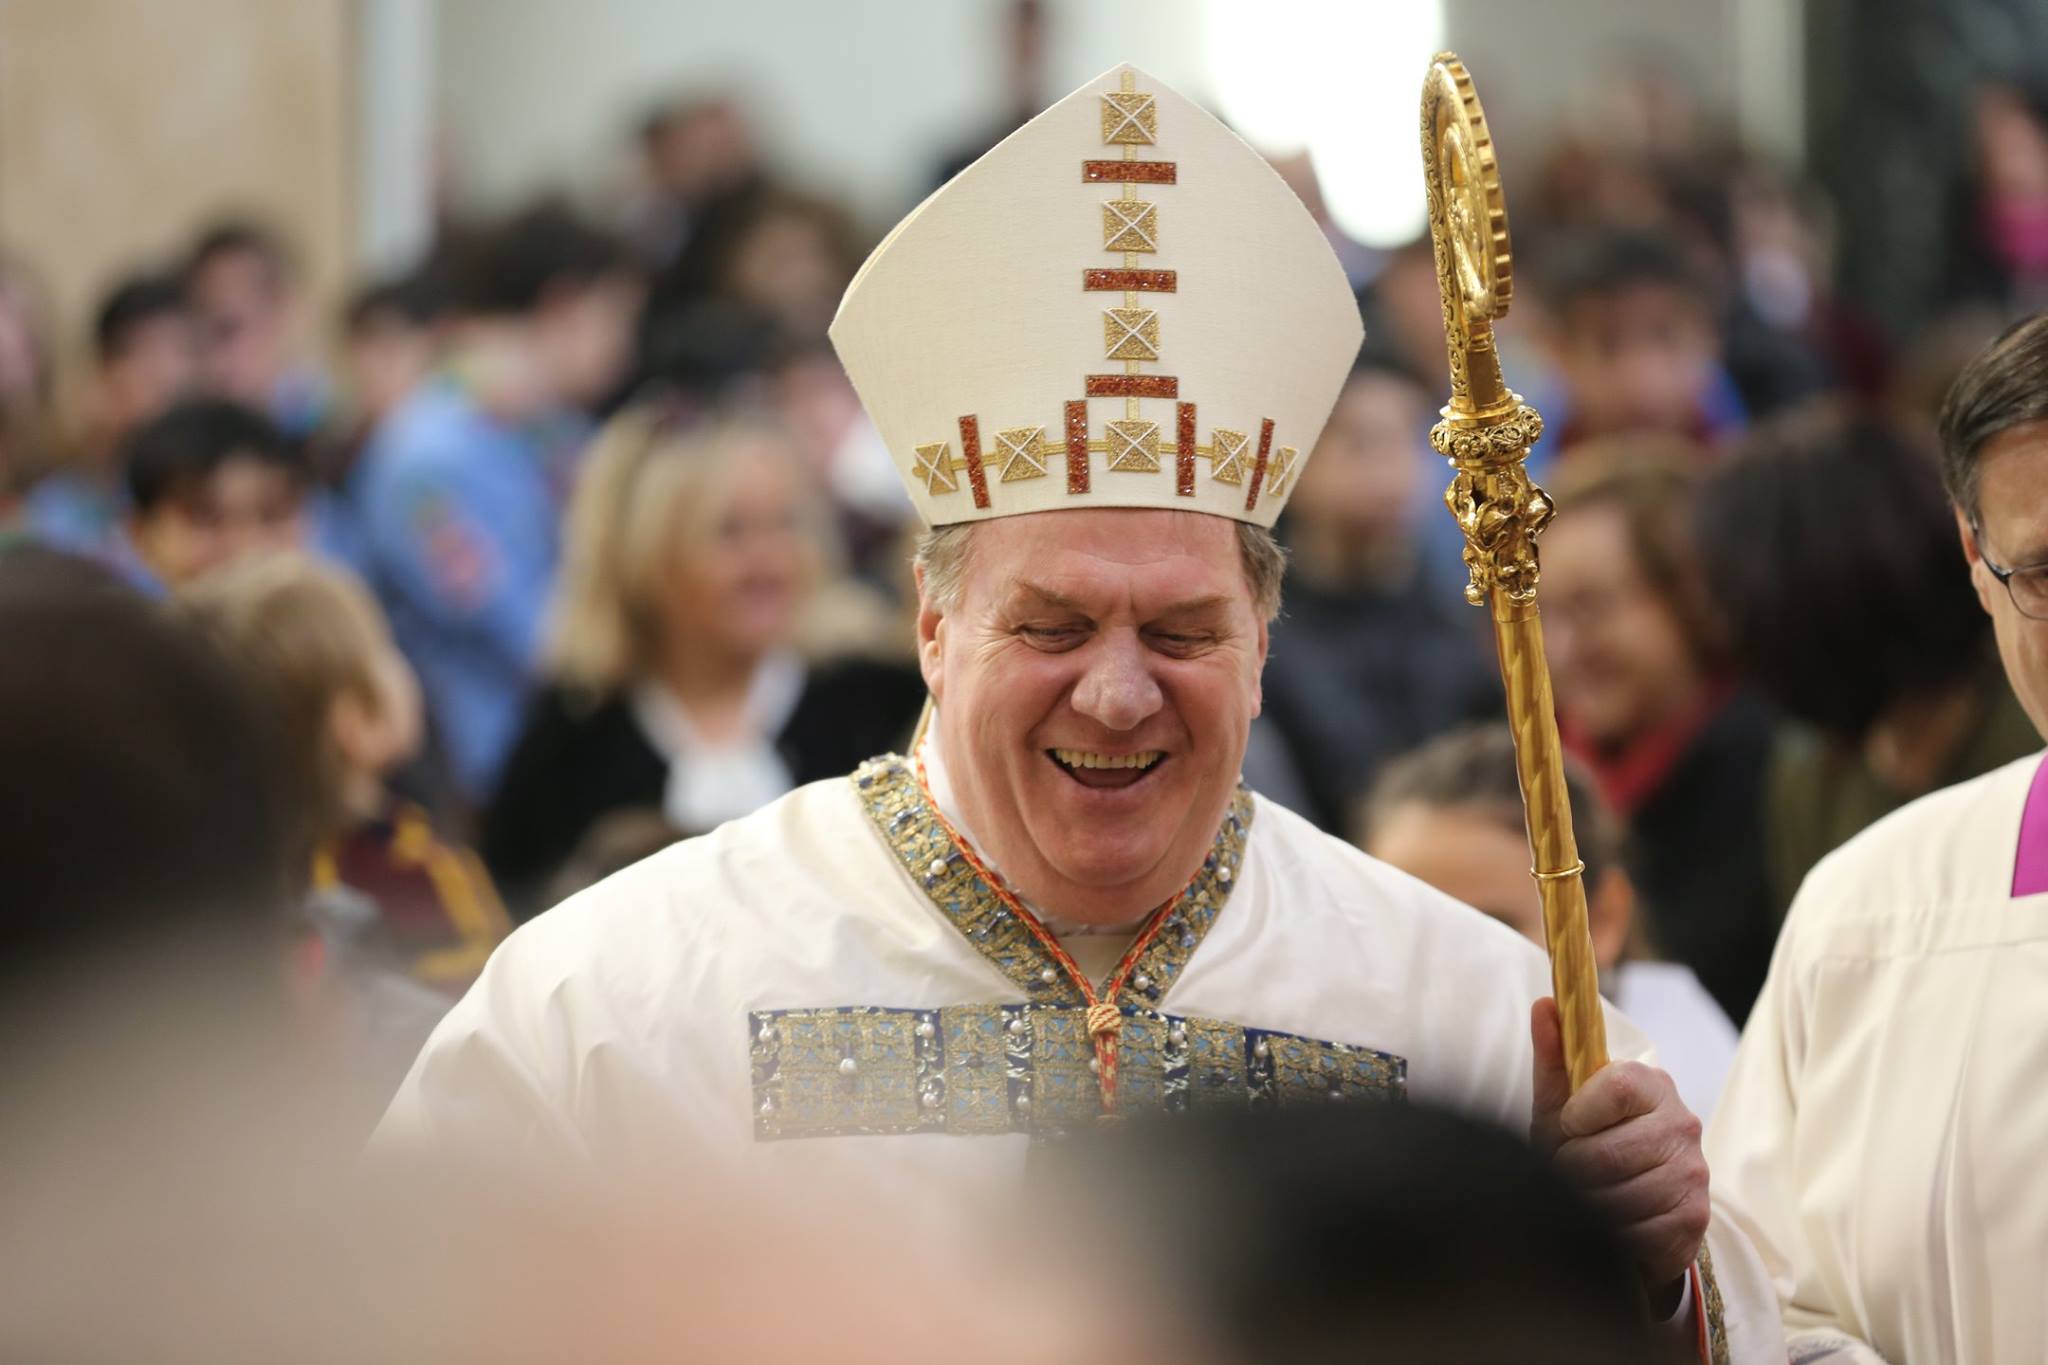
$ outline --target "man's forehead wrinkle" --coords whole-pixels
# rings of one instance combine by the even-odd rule
[[[1187,616],[1227,609],[1233,601],[1228,593],[1216,592],[1177,595],[1185,586],[1185,579],[1177,575],[1161,586],[1165,591],[1158,594],[1143,594],[1139,584],[1123,582],[1101,594],[1079,593],[1064,590],[1052,584],[1025,578],[1021,574],[1013,575],[1001,600],[1008,605],[1038,604],[1057,609],[1092,615],[1120,611],[1147,617]]]

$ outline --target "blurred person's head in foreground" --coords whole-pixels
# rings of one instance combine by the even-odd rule
[[[162,583],[174,588],[213,568],[249,553],[296,548],[306,537],[303,513],[307,474],[303,457],[261,412],[225,399],[196,399],[182,403],[135,431],[124,446],[123,460],[129,496],[129,539],[143,566]]]
[[[1686,445],[1650,436],[1599,443],[1575,456],[1552,484],[1559,513],[1540,540],[1546,634],[1560,720],[1572,740],[1595,752],[1614,753],[1669,724],[1680,722],[1706,704],[1725,673],[1725,652],[1685,520],[1698,481]]]
[[[1971,581],[1983,610],[1990,615],[2007,676],[2035,729],[2048,736],[2048,424],[2048,315],[2037,315],[2009,329],[1981,353],[1960,375],[1941,412],[1942,473],[1960,530]]]
[[[542,204],[490,225],[460,234],[449,249],[445,272],[455,363],[486,403],[520,417],[559,407],[592,407],[610,395],[625,375],[642,289],[624,245],[558,204]]]
[[[1563,437],[1570,440],[1654,430],[1700,439],[1712,433],[1709,406],[1721,342],[1710,288],[1678,240],[1649,231],[1595,230],[1562,240],[1548,253],[1540,274],[1550,351],[1564,387],[1567,409]]]
[[[343,361],[348,391],[362,423],[372,426],[388,414],[429,374],[439,355],[446,302],[438,277],[424,268],[407,275],[366,286],[351,299],[343,316]]]
[[[1416,520],[1416,491],[1428,463],[1423,436],[1429,420],[1429,396],[1406,371],[1373,356],[1364,356],[1347,379],[1300,480],[1298,496],[1291,502],[1284,531],[1296,573],[1329,585],[1377,580],[1409,563]]]
[[[0,905],[0,976],[8,996],[57,984],[45,970],[112,952],[181,943],[233,956],[270,949],[295,880],[291,856],[289,782],[261,704],[209,641],[159,604],[134,593],[97,565],[25,545],[0,552],[0,634],[16,664],[0,673]]]
[[[231,561],[189,584],[180,598],[278,711],[284,752],[299,773],[303,794],[296,807],[307,814],[311,841],[330,839],[352,823],[377,815],[385,803],[384,778],[415,755],[422,739],[422,709],[417,679],[393,642],[382,612],[365,588],[347,574],[294,550]]]
[[[96,417],[107,439],[116,443],[190,394],[199,380],[199,333],[183,284],[171,275],[141,274],[124,279],[104,297],[95,315],[93,337],[97,371]]]
[[[772,651],[789,647],[804,603],[824,571],[820,547],[830,540],[823,510],[789,435],[772,421],[752,414],[716,414],[694,421],[673,419],[655,405],[622,411],[595,440],[568,513],[548,666],[556,681],[596,696],[611,696],[640,682],[749,671]]]
[[[1530,873],[1530,854],[1513,738],[1505,724],[1483,724],[1447,733],[1396,759],[1381,773],[1360,813],[1354,840],[1367,852],[1508,925],[1539,946],[1546,944],[1539,891]],[[1564,778],[1583,871],[1595,960],[1603,973],[1611,972],[1629,949],[1636,894],[1621,861],[1620,833],[1582,765],[1567,758]]]
[[[281,399],[281,387],[294,367],[303,362],[305,316],[298,264],[283,238],[271,227],[251,219],[227,219],[209,226],[197,238],[185,262],[184,284],[200,324],[203,382],[208,391],[268,411]]]
[[[1782,711],[1843,743],[1859,745],[1928,704],[1973,685],[1986,669],[1985,616],[1975,608],[1933,451],[1897,426],[1853,406],[1826,404],[1795,411],[1758,428],[1700,488],[1692,510],[1703,566],[1742,670]]]
[[[1170,1317],[1183,1319],[1220,1361],[1265,1365],[1334,1365],[1337,1361],[1487,1365],[1508,1360],[1578,1365],[1651,1359],[1640,1289],[1608,1226],[1523,1140],[1505,1131],[1415,1104],[1369,1102],[1339,1107],[1242,1112],[1211,1110],[1125,1125],[1065,1156],[1089,1177],[1091,1209],[1141,1264],[1156,1266]]]

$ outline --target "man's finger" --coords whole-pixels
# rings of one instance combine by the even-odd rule
[[[1609,1186],[1683,1158],[1689,1146],[1696,1146],[1688,1116],[1667,1111],[1627,1120],[1614,1127],[1586,1137],[1566,1137],[1553,1154],[1554,1167],[1570,1181],[1583,1187]]]
[[[1559,1012],[1554,998],[1545,997],[1535,1002],[1531,1015],[1533,1089],[1530,1134],[1532,1144],[1541,1152],[1547,1154],[1554,1152],[1565,1137],[1560,1118],[1572,1096],[1569,1072],[1565,1062]]]
[[[1565,1138],[1588,1136],[1652,1112],[1676,1092],[1669,1078],[1659,1070],[1638,1062],[1613,1062],[1596,1073],[1579,1092],[1571,1096],[1558,1113],[1558,1126]]]

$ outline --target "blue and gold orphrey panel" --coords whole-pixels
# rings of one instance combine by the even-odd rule
[[[751,1012],[749,1023],[756,1139],[915,1134],[1053,1136],[1096,1119],[1103,1112],[1084,1008],[1042,1002],[915,1009],[860,1006]],[[1404,1094],[1406,1060],[1364,1047],[1125,1005],[1118,1050],[1118,1109],[1126,1114],[1394,1098]]]

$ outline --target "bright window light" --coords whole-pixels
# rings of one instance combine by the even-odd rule
[[[1442,0],[1206,0],[1206,66],[1219,110],[1254,146],[1274,156],[1309,152],[1331,216],[1344,233],[1370,246],[1389,247],[1411,240],[1426,227],[1426,209],[1418,147],[1418,101],[1428,62],[1443,43]]]

